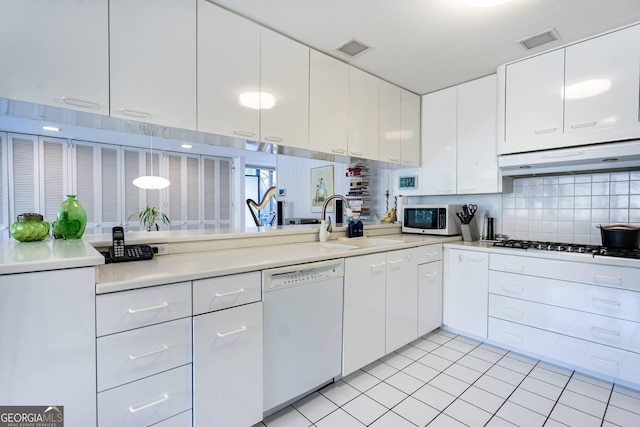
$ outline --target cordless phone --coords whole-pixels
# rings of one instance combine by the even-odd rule
[[[151,247],[147,245],[125,245],[124,232],[123,227],[118,226],[112,228],[112,239],[113,245],[109,252],[109,256],[107,262],[119,262],[143,260],[148,260],[153,258],[153,251]]]

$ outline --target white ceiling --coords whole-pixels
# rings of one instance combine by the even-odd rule
[[[640,0],[514,0],[503,5],[490,8],[469,7],[463,0],[209,0],[307,45],[341,59],[357,67],[419,94],[427,93],[493,73],[500,64],[521,58],[635,22],[640,21]],[[516,41],[554,27],[562,39],[528,51]],[[334,49],[353,37],[373,47],[352,58]]]

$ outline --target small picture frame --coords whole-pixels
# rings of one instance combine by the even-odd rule
[[[310,191],[311,189],[311,207],[312,212],[322,212],[322,208],[326,199],[334,193],[334,169],[333,165],[312,168],[310,172],[311,176]],[[329,205],[327,208],[327,212],[333,212],[333,206]]]

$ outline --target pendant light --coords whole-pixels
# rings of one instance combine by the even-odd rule
[[[150,136],[150,146],[151,168],[151,175],[139,176],[131,182],[136,186],[142,189],[149,190],[158,190],[166,188],[170,185],[170,181],[163,177],[153,175],[153,136]]]

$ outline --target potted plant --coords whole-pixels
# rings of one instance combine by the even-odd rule
[[[167,215],[163,212],[154,207],[147,205],[146,207],[137,212],[132,213],[128,219],[129,220],[135,217],[139,219],[141,225],[144,225],[147,231],[151,231],[154,227],[157,232],[159,229],[158,221],[161,221],[165,224],[169,225],[171,221]]]

